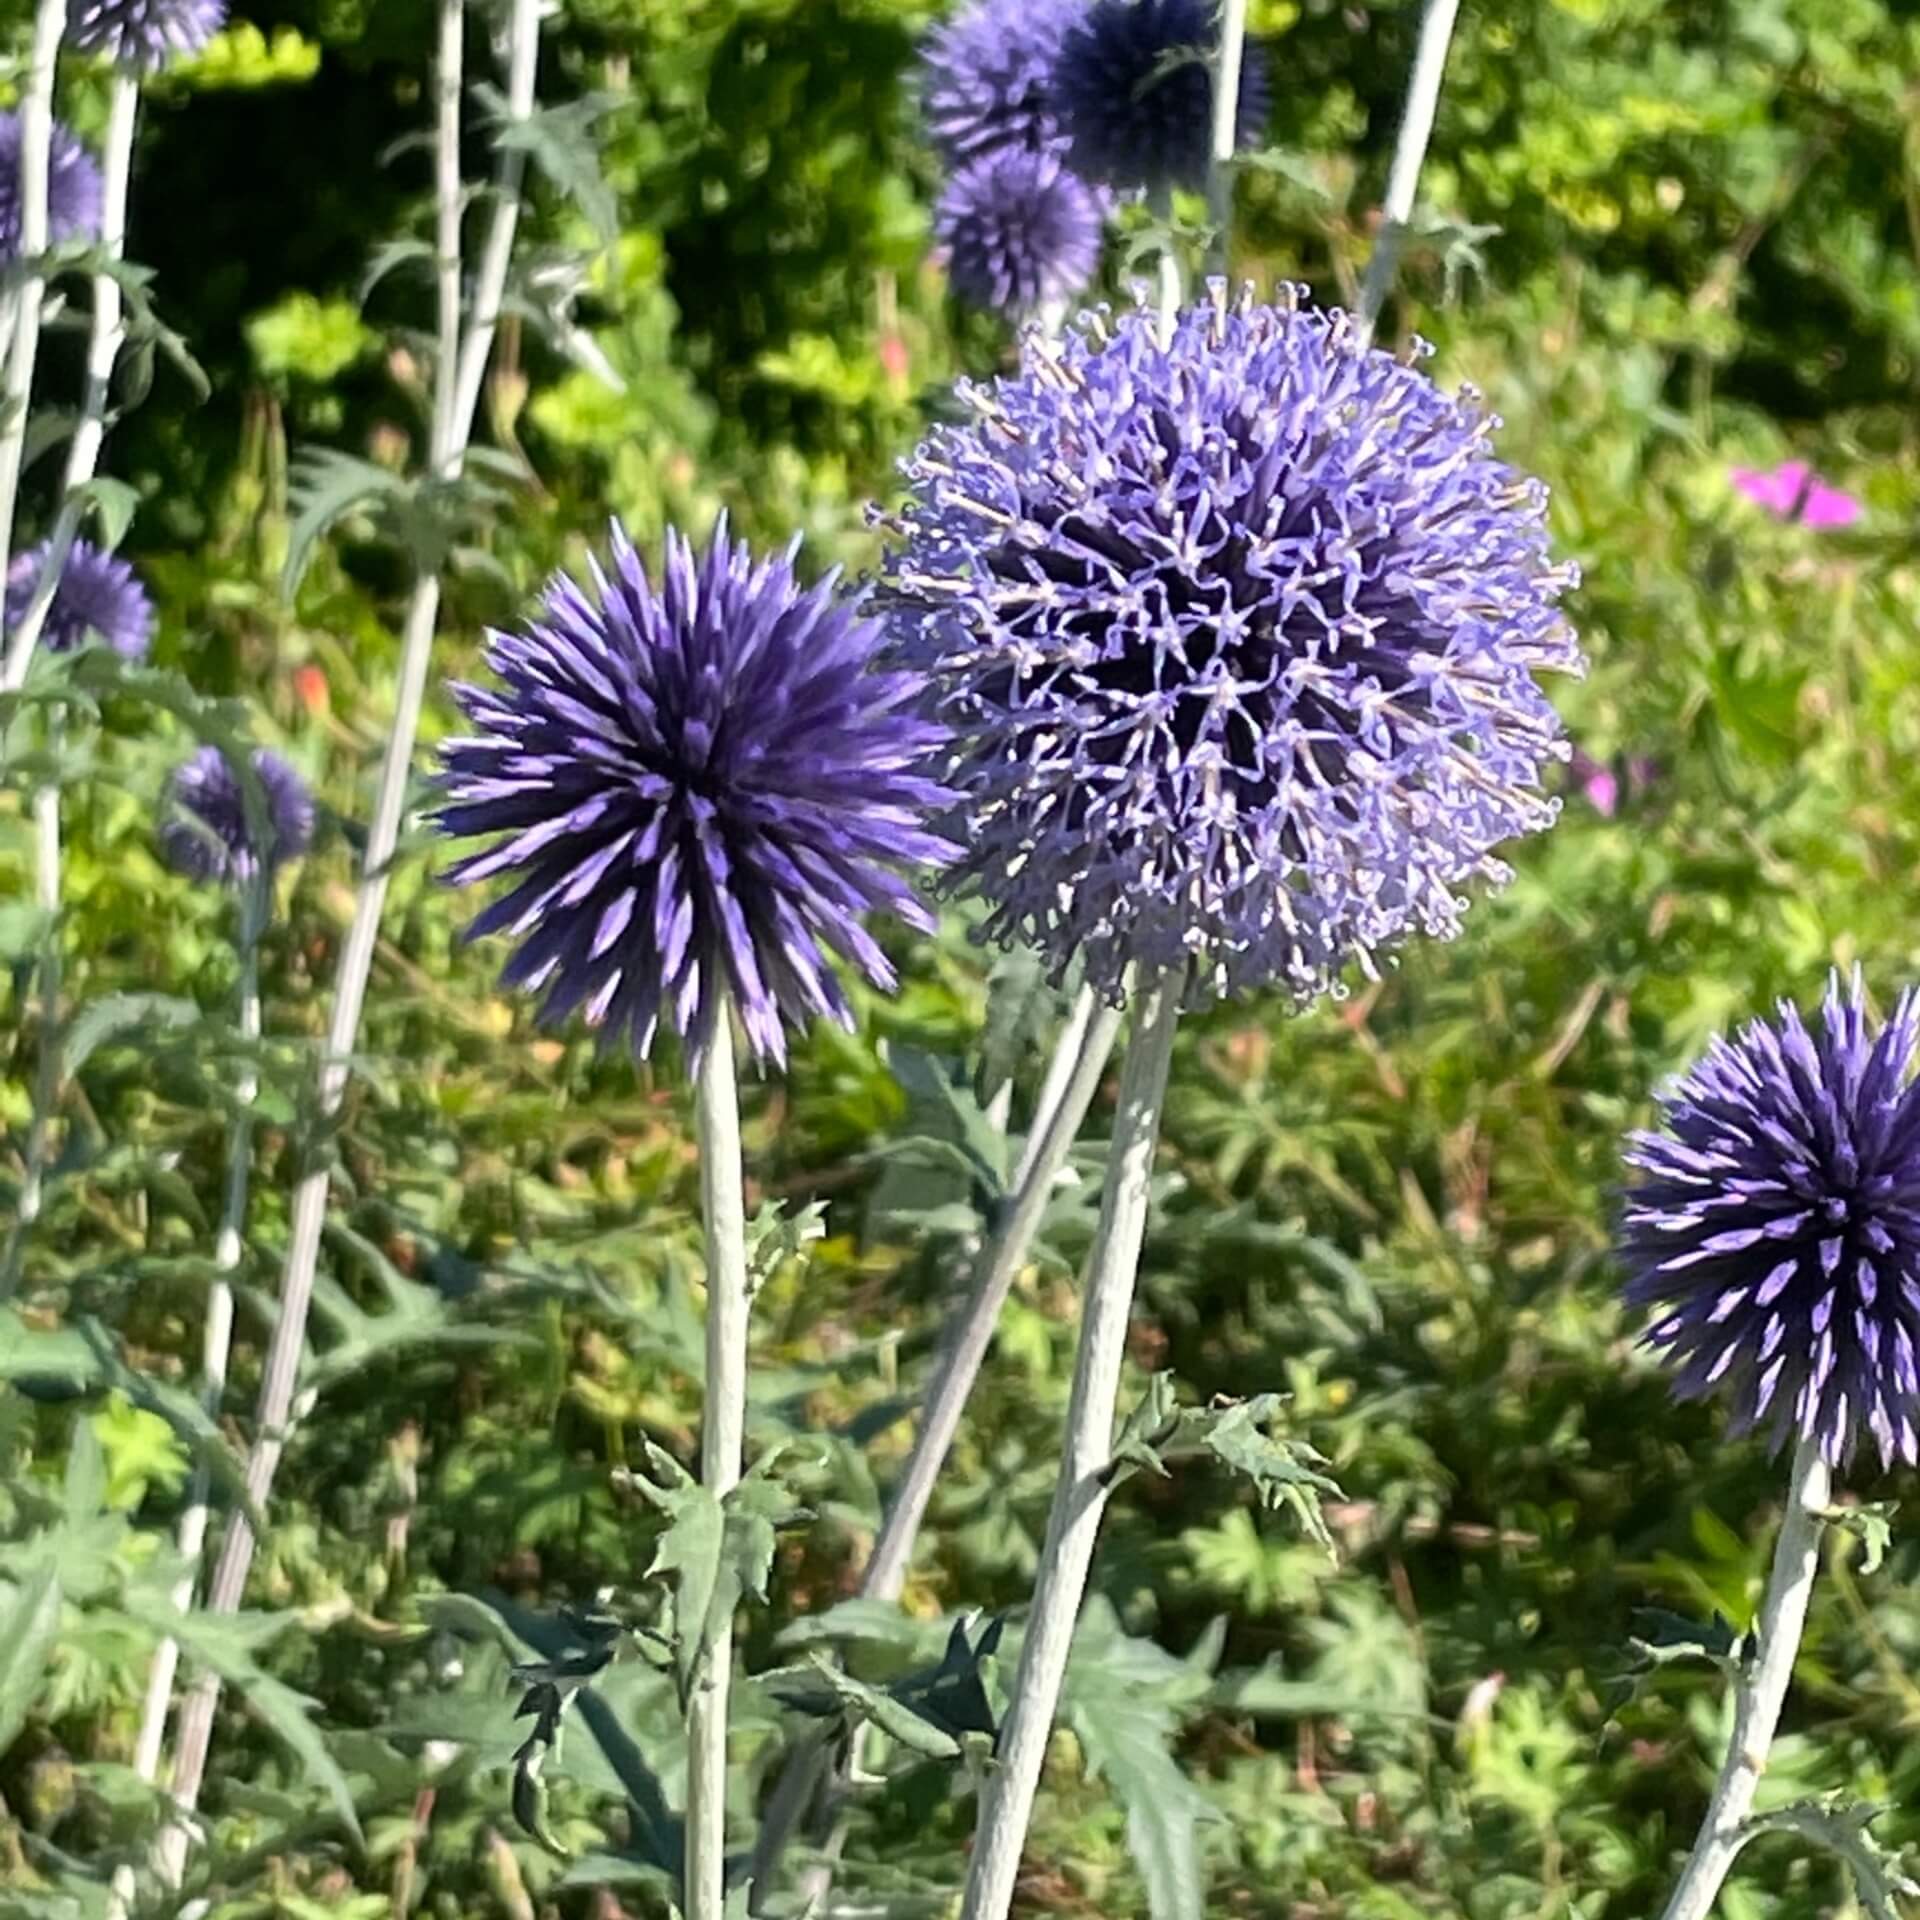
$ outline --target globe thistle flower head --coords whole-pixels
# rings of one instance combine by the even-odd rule
[[[936,211],[935,234],[946,253],[949,276],[955,291],[973,306],[1024,315],[1069,299],[1087,285],[1099,261],[1103,216],[1094,192],[1050,154],[1009,149],[970,163],[950,180]]]
[[[1040,153],[1059,146],[1062,137],[1053,105],[1053,67],[1068,28],[1084,9],[1085,0],[973,0],[934,28],[922,49],[921,108],[932,142],[948,165],[958,166],[987,155],[1010,150]]]
[[[609,567],[591,567],[591,593],[561,575],[523,632],[494,634],[487,659],[497,685],[455,689],[475,732],[444,746],[440,828],[450,836],[499,836],[448,872],[457,885],[510,874],[515,886],[474,921],[470,935],[503,933],[519,942],[502,978],[544,995],[543,1017],[555,1022],[579,1010],[608,1045],[623,1036],[644,1057],[663,1017],[679,1031],[696,1061],[731,995],[756,1055],[783,1061],[786,1030],[821,1014],[851,1025],[851,1008],[827,961],[836,953],[884,988],[895,974],[861,917],[882,910],[923,931],[933,923],[899,869],[952,852],[922,821],[951,797],[925,773],[942,731],[915,710],[916,681],[873,669],[880,627],[838,596],[832,578],[808,589],[794,577],[793,554],[756,561],[722,524],[703,556],[670,531],[660,578],[652,579],[616,523]]]
[[[68,44],[81,53],[109,58],[117,64],[142,72],[155,72],[175,58],[198,53],[226,22],[227,0],[77,0],[70,13],[66,34]]]
[[[156,619],[152,602],[129,562],[78,538],[72,542],[40,634],[40,643],[53,653],[69,652],[97,638],[130,662],[144,658],[151,644]],[[14,559],[8,570],[5,598],[5,623],[9,633],[18,627],[33,597],[50,548],[45,541]]]
[[[1675,1366],[1674,1391],[1683,1400],[1727,1392],[1738,1432],[1764,1429],[1774,1450],[1792,1438],[1813,1442],[1830,1465],[1840,1467],[1870,1437],[1883,1465],[1920,1459],[1920,1091],[1912,1080],[1920,1001],[1909,991],[1877,1030],[1870,1024],[1858,975],[1847,992],[1834,979],[1811,1027],[1791,1004],[1712,1045],[1693,1070],[1661,1098],[1663,1129],[1632,1135],[1625,1159],[1643,1176],[1626,1197],[1622,1237],[1629,1303],[1659,1312],[1646,1337]]]
[[[104,187],[99,167],[77,137],[58,122],[53,125],[49,153],[48,200],[49,240],[55,244],[71,239],[97,237],[101,225]],[[0,111],[0,264],[15,262],[21,257],[23,234],[21,179],[22,126],[18,111]]]
[[[161,851],[175,870],[204,882],[244,885],[306,852],[314,831],[314,805],[305,781],[282,757],[263,747],[255,750],[251,760],[265,800],[264,831],[257,836],[249,819],[243,786],[223,750],[208,745],[176,769],[169,786],[168,804],[159,832]]]
[[[1052,103],[1068,143],[1069,162],[1083,177],[1119,188],[1199,187],[1205,181],[1210,155],[1218,28],[1215,0],[1094,0],[1064,34],[1053,72]],[[1256,42],[1244,44],[1236,113],[1236,149],[1256,142],[1269,119],[1270,97],[1264,56]]]
[[[1062,343],[989,387],[962,386],[972,420],[936,429],[903,467],[910,489],[887,565],[892,629],[899,661],[929,676],[954,735],[946,777],[966,796],[952,829],[965,850],[948,878],[985,898],[989,938],[1032,941],[1061,973],[1077,954],[1093,985],[1117,993],[1130,964],[1157,969],[1188,963],[1195,998],[1282,981],[1307,998],[1416,928],[1444,938],[1459,928],[1465,881],[1506,878],[1493,847],[1556,817],[1540,776],[1566,750],[1535,671],[1579,669],[1581,656],[1554,603],[1574,575],[1549,561],[1543,489],[1493,457],[1490,418],[1388,354],[1359,347],[1343,314],[1224,300],[1180,314],[1165,345],[1152,314],[1087,315]]]

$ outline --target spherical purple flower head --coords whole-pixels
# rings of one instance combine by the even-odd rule
[[[78,0],[70,15],[65,38],[78,52],[110,58],[117,64],[144,72],[157,71],[175,58],[199,52],[226,21],[227,0]]]
[[[40,643],[53,653],[73,651],[96,637],[130,662],[144,658],[152,641],[155,622],[153,603],[131,566],[122,558],[82,540],[74,540],[40,635]],[[9,567],[5,595],[5,625],[10,633],[19,625],[32,598],[49,550],[46,542],[16,557]]]
[[[304,853],[312,839],[315,811],[310,793],[300,775],[282,758],[266,748],[255,749],[252,761],[267,805],[264,852],[250,828],[243,790],[231,764],[219,747],[204,747],[174,772],[169,788],[168,809],[159,831],[162,853],[176,870],[201,881],[243,884]]]
[[[1920,1001],[1909,991],[1879,1030],[1870,1030],[1857,974],[1848,995],[1834,979],[1813,1029],[1785,1002],[1773,1022],[1755,1021],[1732,1040],[1716,1039],[1698,1065],[1662,1098],[1664,1131],[1633,1134],[1625,1158],[1646,1177],[1629,1193],[1622,1231],[1629,1303],[1665,1310],[1646,1337],[1675,1363],[1678,1397],[1699,1399],[1721,1385],[1733,1396],[1736,1432],[1764,1426],[1775,1450],[1792,1435],[1815,1441],[1829,1465],[1840,1466],[1870,1434],[1883,1464],[1920,1459],[1915,1416],[1920,1389],[1920,1091],[1910,1080],[1920,1024]]]
[[[935,233],[947,253],[949,277],[957,294],[974,306],[1023,314],[1075,295],[1088,283],[1099,261],[1103,214],[1094,193],[1051,154],[1009,150],[973,162],[952,178],[936,210]]]
[[[698,1058],[730,992],[755,1053],[783,1061],[785,1030],[821,1013],[851,1025],[851,1009],[826,960],[836,952],[886,988],[895,974],[860,917],[881,909],[924,931],[933,921],[896,868],[952,854],[922,823],[953,797],[925,774],[944,736],[916,710],[917,681],[872,669],[881,630],[825,583],[805,589],[794,578],[793,553],[757,562],[721,525],[703,558],[671,531],[657,585],[615,524],[610,571],[592,566],[593,597],[561,575],[522,634],[494,633],[487,661],[501,685],[455,689],[477,733],[444,746],[440,826],[447,834],[504,836],[449,871],[460,885],[509,872],[518,884],[474,921],[471,935],[503,932],[521,942],[502,978],[543,993],[547,1021],[581,1010],[608,1045],[624,1034],[644,1058],[663,1013]]]
[[[1085,11],[1085,0],[974,0],[935,28],[923,48],[922,107],[932,142],[951,166],[1007,150],[1042,152],[1059,146],[1062,135],[1052,101],[1053,67],[1068,27]]]
[[[1061,972],[1077,952],[1095,986],[1117,993],[1130,962],[1159,969],[1192,958],[1195,997],[1285,980],[1304,998],[1416,926],[1443,937],[1458,930],[1466,879],[1507,877],[1489,850],[1556,817],[1538,785],[1545,761],[1564,756],[1556,715],[1532,677],[1536,668],[1578,670],[1581,656],[1554,603],[1574,574],[1548,562],[1544,490],[1492,457],[1489,418],[1387,354],[1358,347],[1345,315],[1224,301],[1182,313],[1167,346],[1144,310],[1109,324],[1097,313],[1013,378],[960,390],[976,419],[936,430],[903,468],[912,488],[888,571],[900,659],[933,679],[956,737],[948,779],[967,795],[953,880],[985,897],[991,938],[1032,940]]]
[[[84,146],[68,129],[56,122],[53,126],[49,153],[48,208],[50,242],[97,237],[102,219],[103,183],[99,168]],[[0,264],[15,262],[21,255],[23,221],[20,186],[22,132],[19,113],[0,110]]]
[[[1069,163],[1086,178],[1120,188],[1199,187],[1206,177],[1211,144],[1212,102],[1219,33],[1215,0],[1095,0],[1065,33],[1053,72],[1053,105],[1068,140]],[[1253,144],[1265,128],[1271,103],[1264,57],[1256,42],[1244,44],[1237,108],[1237,148]]]

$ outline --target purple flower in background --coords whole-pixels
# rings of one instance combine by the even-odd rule
[[[81,539],[72,543],[40,635],[40,643],[53,653],[72,651],[96,637],[130,662],[144,658],[151,644],[155,622],[153,603],[129,563]],[[45,542],[16,557],[9,567],[5,595],[5,623],[9,633],[18,626],[32,598],[49,550]]]
[[[175,57],[197,53],[226,22],[227,0],[75,0],[65,34],[69,44],[79,52],[107,57],[122,65],[144,72],[156,71]]]
[[[1851,525],[1863,512],[1859,500],[1825,483],[1805,461],[1786,461],[1770,472],[1742,467],[1729,470],[1733,486],[1747,498],[1779,518],[1820,530]]]
[[[1611,762],[1600,762],[1576,746],[1570,755],[1569,770],[1577,787],[1589,804],[1606,819],[1618,813],[1622,800],[1643,796],[1659,779],[1661,770],[1658,761],[1647,755],[1616,756]]]
[[[783,1060],[785,1030],[821,1013],[851,1025],[851,1009],[826,960],[837,952],[884,988],[895,973],[860,918],[884,910],[925,931],[933,920],[897,869],[952,854],[922,821],[952,797],[925,774],[944,736],[914,709],[916,681],[873,669],[880,627],[836,596],[833,579],[803,589],[788,554],[756,562],[721,524],[703,558],[672,531],[657,585],[616,523],[609,570],[592,565],[593,596],[559,575],[523,633],[494,633],[487,660],[500,685],[455,689],[477,733],[444,745],[440,828],[451,836],[502,836],[449,871],[458,885],[510,873],[517,884],[475,920],[470,935],[503,932],[520,943],[502,978],[541,993],[548,1022],[580,1010],[608,1045],[624,1034],[644,1057],[664,1014],[698,1056],[730,991],[756,1054]]]
[[[1103,216],[1094,192],[1050,154],[1010,149],[971,163],[950,181],[935,212],[935,234],[947,253],[950,280],[957,294],[975,306],[1025,315],[1048,303],[1066,301],[1085,287],[1099,261]]]
[[[921,94],[924,117],[932,140],[944,159],[954,166],[1007,149],[1040,152],[1059,145],[1060,131],[1052,103],[1053,66],[1067,29],[1084,9],[1085,0],[974,0],[932,30],[923,49]]]
[[[1545,763],[1564,756],[1557,717],[1532,676],[1539,669],[1579,670],[1582,657],[1555,603],[1574,575],[1548,557],[1544,489],[1493,457],[1490,418],[1387,353],[1358,347],[1346,315],[1221,301],[1184,312],[1167,347],[1145,310],[1109,323],[1097,313],[1017,376],[959,390],[973,420],[936,429],[903,468],[911,489],[887,564],[896,654],[931,679],[955,734],[948,779],[965,794],[954,879],[985,896],[991,938],[1034,941],[1060,972],[1077,953],[1094,985],[1116,993],[1131,962],[1159,968],[1193,957],[1195,992],[1240,990],[1280,978],[1305,998],[1417,926],[1442,937],[1458,930],[1468,879],[1506,877],[1491,849],[1553,820],[1559,804],[1538,791]]]
[[[1646,1337],[1677,1365],[1675,1393],[1691,1400],[1723,1385],[1733,1399],[1737,1432],[1765,1426],[1775,1450],[1792,1435],[1815,1441],[1829,1464],[1842,1466],[1870,1435],[1883,1462],[1920,1460],[1915,1414],[1920,1386],[1920,1095],[1910,1080],[1920,1012],[1914,993],[1903,994],[1886,1025],[1870,1030],[1857,974],[1849,996],[1832,980],[1818,1023],[1810,1030],[1792,1004],[1713,1045],[1688,1075],[1662,1097],[1664,1131],[1633,1134],[1626,1159],[1646,1177],[1628,1195],[1622,1242],[1628,1302],[1662,1312]]]
[[[103,184],[99,168],[87,150],[68,129],[56,122],[52,130],[48,192],[49,237],[52,243],[98,236],[102,216]],[[0,111],[0,265],[20,259],[23,225],[20,192],[21,124],[17,111]]]
[[[1069,143],[1069,162],[1086,178],[1121,188],[1199,187],[1208,170],[1218,23],[1214,0],[1095,0],[1064,35],[1054,71],[1053,103]],[[1270,102],[1264,58],[1256,42],[1244,47],[1237,111],[1237,147],[1255,143],[1267,123]]]
[[[158,832],[162,853],[176,870],[200,881],[242,884],[304,853],[313,838],[314,810],[311,794],[301,776],[280,756],[262,747],[251,756],[266,805],[264,851],[251,830],[241,783],[223,751],[208,745],[176,769],[169,786],[167,813]]]

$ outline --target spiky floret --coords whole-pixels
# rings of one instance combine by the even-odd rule
[[[142,660],[150,648],[156,617],[151,599],[129,562],[84,540],[74,540],[71,545],[41,631],[40,643],[53,653],[70,651],[97,637],[127,660]],[[50,548],[43,542],[15,558],[9,567],[5,595],[5,624],[9,634],[19,625],[35,592]]]
[[[1088,315],[1057,349],[1032,352],[1019,375],[959,390],[972,420],[935,429],[903,467],[910,491],[886,563],[896,658],[929,677],[955,736],[947,778],[966,795],[951,831],[965,849],[950,878],[985,897],[991,937],[1035,942],[1060,971],[1078,954],[1094,984],[1117,993],[1130,964],[1159,968],[1191,959],[1196,995],[1283,981],[1307,997],[1416,927],[1443,937],[1459,928],[1465,881],[1506,877],[1491,849],[1556,817],[1540,775],[1566,749],[1535,672],[1582,664],[1555,600],[1575,575],[1549,560],[1544,489],[1494,458],[1491,418],[1390,355],[1358,346],[1345,315],[1219,299],[1184,312],[1163,346],[1152,314]]]
[[[1042,152],[1059,146],[1061,135],[1052,97],[1054,64],[1066,31],[1084,10],[1085,0],[973,0],[931,30],[922,50],[921,91],[923,115],[932,141],[948,164],[958,166],[990,154],[1011,150]]]
[[[1208,170],[1219,31],[1214,0],[1093,0],[1063,34],[1053,69],[1051,103],[1067,142],[1070,164],[1087,179],[1123,189],[1202,185]],[[1268,121],[1270,102],[1265,59],[1257,42],[1247,41],[1243,53],[1236,116],[1237,149],[1256,142]]]
[[[943,736],[916,708],[917,682],[873,669],[881,631],[827,581],[804,588],[794,576],[794,552],[757,562],[721,523],[703,557],[672,531],[657,584],[615,524],[609,570],[592,563],[591,594],[559,575],[522,632],[494,634],[487,659],[498,685],[454,689],[476,732],[444,745],[439,828],[450,836],[500,836],[448,872],[458,885],[511,874],[516,885],[475,920],[469,934],[503,933],[519,942],[502,978],[543,995],[547,1021],[580,1011],[609,1044],[624,1036],[644,1056],[664,1016],[699,1056],[730,994],[755,1053],[783,1060],[786,1030],[821,1014],[851,1025],[851,1008],[827,961],[836,953],[888,988],[895,970],[860,922],[878,910],[925,931],[933,923],[901,870],[952,852],[922,821],[950,797],[925,771]]]
[[[56,122],[52,129],[49,156],[48,197],[49,240],[53,243],[97,236],[101,225],[104,187],[99,167],[82,143],[66,127]],[[23,225],[20,188],[22,125],[17,110],[0,111],[0,264],[19,260]]]
[[[66,38],[75,51],[107,58],[140,72],[156,71],[176,58],[198,53],[226,22],[227,0],[77,0],[69,15]]]
[[[168,806],[158,834],[163,855],[176,870],[198,880],[241,885],[305,853],[314,832],[314,807],[308,787],[296,770],[271,749],[255,748],[252,759],[265,804],[264,834],[255,837],[241,783],[223,750],[208,745],[175,770],[169,785]]]
[[[1103,215],[1094,193],[1053,155],[1010,149],[971,163],[950,180],[936,210],[935,235],[946,251],[951,284],[961,297],[976,306],[1023,315],[1071,298],[1085,287],[1099,261]]]
[[[1790,1002],[1728,1039],[1716,1038],[1700,1061],[1661,1100],[1662,1129],[1631,1135],[1626,1160],[1643,1175],[1626,1198],[1622,1239],[1627,1301],[1659,1313],[1646,1338],[1675,1366],[1675,1394],[1688,1400],[1724,1390],[1732,1399],[1736,1431],[1764,1428],[1774,1449],[1796,1436],[1815,1442],[1830,1465],[1842,1466],[1870,1436],[1884,1465],[1920,1458],[1920,1089],[1912,1080],[1920,1003],[1909,990],[1881,1027],[1870,1023],[1858,974],[1847,992],[1835,977],[1811,1028]]]

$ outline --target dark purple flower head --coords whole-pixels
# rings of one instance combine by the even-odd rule
[[[1064,35],[1053,73],[1053,105],[1069,144],[1069,163],[1086,178],[1120,188],[1198,187],[1205,179],[1209,160],[1218,24],[1215,0],[1095,0]],[[1270,101],[1264,57],[1256,42],[1245,43],[1237,107],[1237,148],[1255,143],[1266,125]]]
[[[128,661],[144,659],[152,641],[155,617],[151,599],[127,561],[82,540],[74,540],[40,634],[40,644],[55,653],[71,651],[97,637]],[[5,595],[5,625],[10,633],[17,627],[31,601],[49,549],[45,542],[16,557],[9,567]]]
[[[948,778],[965,793],[954,879],[985,896],[992,938],[1033,941],[1060,971],[1079,953],[1094,985],[1116,992],[1130,963],[1159,968],[1192,958],[1196,995],[1284,980],[1305,998],[1416,926],[1445,937],[1458,929],[1468,879],[1506,877],[1491,849],[1553,820],[1558,804],[1538,791],[1544,763],[1565,753],[1536,669],[1578,670],[1581,655],[1554,602],[1573,574],[1549,562],[1544,490],[1493,457],[1490,418],[1386,353],[1359,348],[1345,316],[1221,298],[1183,313],[1164,347],[1152,315],[1092,316],[1012,378],[959,390],[974,419],[935,429],[904,468],[911,490],[888,567],[897,655],[933,681],[956,735]]]
[[[106,57],[123,66],[146,72],[156,71],[177,57],[197,53],[224,24],[227,12],[227,0],[75,0],[65,37],[78,52]]]
[[[973,0],[933,29],[924,47],[921,91],[924,116],[933,142],[946,161],[953,166],[1005,150],[1046,151],[1060,144],[1060,130],[1052,105],[1053,66],[1068,27],[1084,10],[1085,0]]]
[[[162,853],[176,870],[201,881],[244,884],[263,870],[262,853],[250,828],[242,786],[230,762],[219,748],[208,745],[176,769],[170,784],[168,809],[159,831]],[[264,871],[270,875],[279,865],[304,853],[312,840],[315,808],[304,780],[284,759],[261,747],[252,756],[266,804]]]
[[[946,252],[951,283],[960,296],[974,306],[1027,315],[1050,303],[1065,302],[1084,288],[1098,263],[1103,223],[1097,196],[1053,155],[1012,149],[972,162],[950,181],[936,210],[935,233]]]
[[[99,168],[84,146],[68,129],[56,122],[52,130],[48,192],[49,239],[52,243],[98,236],[102,217],[103,183]],[[15,262],[21,256],[23,221],[20,186],[22,131],[18,111],[0,111],[0,264]]]
[[[897,869],[952,854],[922,823],[952,796],[924,775],[944,736],[914,710],[917,682],[873,669],[881,630],[835,594],[833,580],[802,588],[788,554],[756,562],[720,525],[704,557],[672,531],[656,584],[616,523],[609,571],[592,566],[592,595],[560,575],[523,633],[494,633],[487,661],[500,686],[455,689],[476,734],[444,745],[440,828],[450,836],[501,835],[448,874],[460,885],[510,872],[517,884],[475,920],[472,935],[503,932],[520,942],[504,981],[542,992],[549,1022],[581,1010],[609,1045],[624,1034],[644,1057],[663,1015],[699,1055],[730,992],[757,1055],[784,1059],[785,1030],[821,1013],[851,1024],[850,1007],[826,960],[836,952],[884,987],[895,975],[860,918],[883,910],[924,931],[932,920]]]
[[[1662,1312],[1646,1337],[1675,1363],[1678,1397],[1698,1399],[1722,1384],[1733,1399],[1737,1432],[1764,1426],[1776,1451],[1790,1436],[1815,1441],[1828,1464],[1842,1466],[1870,1435],[1883,1462],[1920,1460],[1915,1418],[1920,1382],[1920,1092],[1910,1078],[1920,1021],[1920,1001],[1909,991],[1879,1030],[1870,1029],[1857,974],[1849,996],[1835,978],[1813,1029],[1785,1002],[1773,1022],[1755,1021],[1730,1041],[1717,1038],[1690,1073],[1662,1097],[1664,1131],[1633,1134],[1625,1158],[1645,1176],[1627,1197],[1622,1242],[1628,1302]]]

